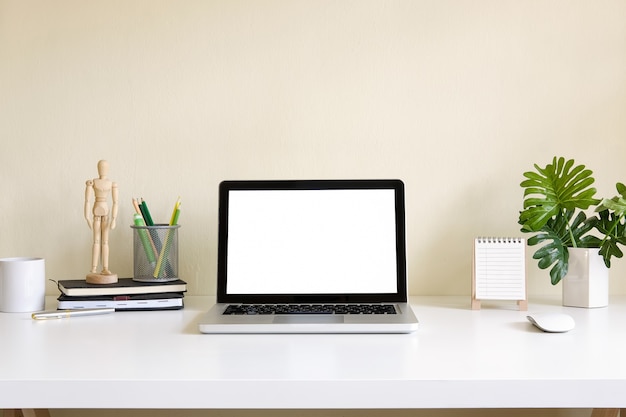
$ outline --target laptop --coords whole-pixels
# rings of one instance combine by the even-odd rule
[[[407,301],[407,275],[406,268],[404,183],[399,180],[274,180],[270,181],[223,181],[219,187],[217,303],[199,319],[199,330],[203,333],[408,333],[417,330],[418,322]]]

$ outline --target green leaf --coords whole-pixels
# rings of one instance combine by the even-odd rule
[[[626,186],[621,183],[617,183],[616,186],[619,195],[614,197],[610,199],[604,199],[601,204],[597,207],[596,211],[599,212],[606,210],[606,209],[614,211],[618,216],[623,216],[626,212]]]
[[[525,199],[523,205],[524,210],[520,213],[519,222],[523,227],[523,231],[540,231],[553,218],[561,215],[564,211],[577,209],[586,210],[591,206],[598,204],[601,200],[594,198],[597,189],[590,187],[595,181],[590,170],[583,165],[575,165],[574,159],[566,160],[562,157],[554,157],[552,163],[543,168],[535,164],[536,172],[526,172],[522,175],[527,178],[519,185],[525,189],[524,195]]]
[[[535,236],[537,239],[535,243],[532,238],[528,240],[529,245],[531,245],[548,240],[551,242],[538,249],[533,256],[533,258],[538,260],[538,265],[540,269],[546,269],[552,266],[550,271],[551,283],[555,285],[567,274],[569,254],[567,248],[559,237],[551,231],[546,231]]]
[[[623,221],[624,217],[624,213],[620,215],[607,209],[599,212],[599,218],[595,226],[597,230],[605,236],[601,243],[599,252],[603,259],[606,266],[610,268],[612,257],[621,258],[624,254],[618,245],[626,245],[626,226]]]
[[[529,246],[545,244],[534,253],[533,258],[538,260],[538,264],[539,268],[544,269],[551,267],[550,271],[551,281],[553,285],[557,285],[567,273],[569,257],[568,247],[600,247],[600,239],[594,236],[588,234],[596,225],[599,220],[595,217],[587,218],[584,212],[580,212],[574,217],[574,210],[568,210],[561,216],[550,219],[538,233],[527,240]]]

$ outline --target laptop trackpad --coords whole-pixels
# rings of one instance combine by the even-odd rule
[[[343,323],[344,321],[343,316],[329,315],[314,315],[279,315],[275,317],[273,321],[274,323],[289,324],[305,324],[309,323],[316,324],[326,324]]]

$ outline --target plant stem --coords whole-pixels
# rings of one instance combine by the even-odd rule
[[[574,237],[569,221],[566,222],[566,227],[569,234],[572,245],[573,248],[577,248],[577,244]],[[567,211],[563,209],[563,215],[565,218],[565,211]]]

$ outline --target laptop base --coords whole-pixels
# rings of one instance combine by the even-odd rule
[[[342,315],[308,314],[254,315],[224,315],[223,312],[229,304],[216,304],[199,319],[198,327],[200,332],[210,334],[265,334],[270,333],[281,334],[315,333],[359,333],[363,334],[404,333],[410,333],[416,331],[418,327],[418,322],[410,306],[405,302],[396,304],[398,314],[390,315],[366,315],[350,314]]]

